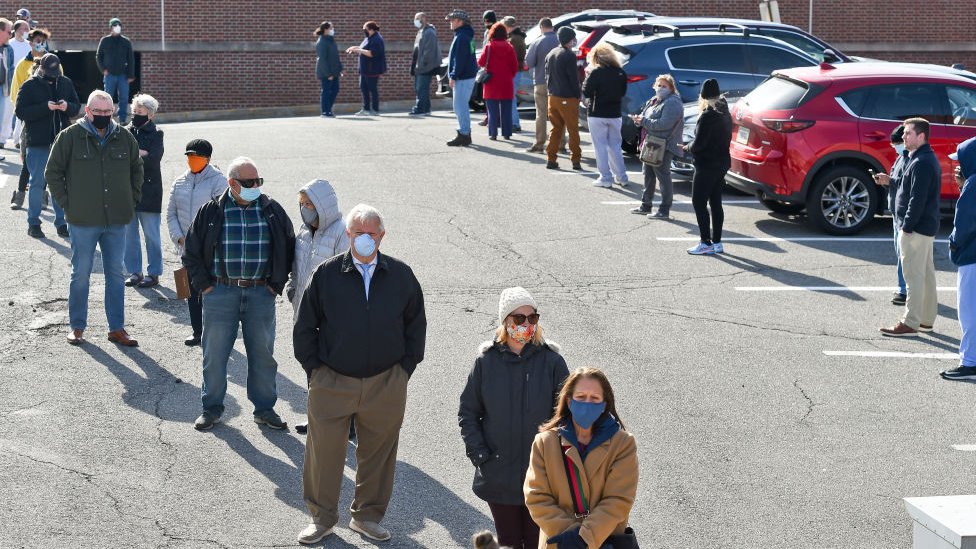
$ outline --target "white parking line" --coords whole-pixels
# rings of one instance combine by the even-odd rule
[[[852,242],[892,242],[892,237],[723,237],[722,242]],[[670,241],[693,242],[699,241],[700,237],[656,237],[660,241]],[[935,239],[934,243],[948,243],[948,239]],[[741,203],[748,203],[746,200]]]
[[[7,175],[0,175],[0,189],[4,188],[7,182],[9,176]]]
[[[892,286],[748,286],[746,287],[735,287],[735,291],[752,292],[792,292],[801,291],[824,292],[887,292],[894,291],[896,288]],[[957,291],[957,287],[937,287],[937,291],[944,292],[953,292]]]
[[[948,360],[957,360],[959,356],[957,353],[916,353],[889,351],[828,351],[826,350],[822,353],[827,356],[846,356],[876,358],[910,358],[925,359]]]
[[[950,446],[955,450],[960,451],[972,452],[976,452],[976,444],[954,444]]]
[[[638,205],[642,203],[639,201],[602,201],[601,205]],[[723,200],[723,204],[759,204],[759,202],[755,200],[744,199],[740,200]],[[689,205],[693,204],[691,200],[678,200],[673,202],[673,204]],[[657,240],[669,239],[661,237]],[[670,239],[674,241],[678,239]],[[697,240],[696,238],[691,240]]]

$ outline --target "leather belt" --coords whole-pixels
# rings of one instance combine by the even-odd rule
[[[223,277],[217,279],[218,282],[225,285],[241,287],[246,288],[258,286],[265,286],[268,282],[263,279],[254,280],[248,279],[241,279],[221,278]]]

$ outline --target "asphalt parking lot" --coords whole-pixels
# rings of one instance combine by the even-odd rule
[[[975,493],[974,384],[942,381],[937,371],[955,364],[959,333],[956,317],[955,272],[946,254],[947,218],[935,244],[940,313],[933,332],[914,339],[883,340],[876,328],[897,321],[901,310],[888,302],[895,279],[890,218],[881,218],[855,238],[830,237],[813,229],[804,218],[772,215],[752,197],[726,192],[725,255],[693,258],[684,252],[698,240],[689,183],[677,182],[672,221],[654,221],[628,213],[640,195],[639,164],[627,160],[633,183],[626,189],[595,189],[593,154],[584,133],[584,173],[545,170],[545,156],[527,154],[530,133],[492,143],[478,126],[470,149],[444,147],[455,131],[452,113],[442,111],[426,119],[391,113],[380,118],[302,118],[165,125],[164,182],[184,171],[183,144],[200,136],[214,143],[214,163],[224,167],[237,154],[254,158],[270,194],[298,221],[296,190],[314,177],[332,181],[344,212],[360,201],[377,206],[388,218],[382,251],[409,262],[423,285],[429,322],[426,358],[411,380],[393,501],[385,523],[395,535],[384,547],[464,547],[471,533],[491,524],[487,506],[470,492],[472,467],[465,457],[456,420],[457,400],[479,344],[494,331],[500,289],[521,284],[538,299],[547,336],[561,345],[570,368],[586,365],[604,367],[614,385],[623,422],[637,436],[642,475],[631,522],[645,547],[843,547],[898,548],[910,546],[911,524],[901,497]],[[202,434],[191,427],[200,407],[201,351],[181,344],[189,323],[185,303],[176,299],[169,273],[179,262],[168,245],[163,287],[126,291],[127,328],[141,347],[123,350],[105,340],[99,274],[92,279],[88,346],[67,346],[68,243],[56,236],[45,212],[46,241],[27,238],[25,212],[0,209],[0,327],[0,359],[5,373],[0,392],[0,547],[288,547],[307,520],[300,487],[304,437],[265,429],[252,422],[243,384],[247,366],[240,340],[232,357],[225,422]],[[292,425],[302,420],[306,401],[304,373],[292,356],[290,304],[278,299],[279,412]],[[324,548],[373,546],[346,528],[347,511]],[[17,164],[0,163],[3,198],[16,184]],[[341,507],[349,508],[355,461],[350,460]]]

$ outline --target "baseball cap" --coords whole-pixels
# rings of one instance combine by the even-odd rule
[[[24,18],[30,18],[31,15],[29,10],[25,8],[21,8],[21,9],[17,11],[16,15],[19,17]]]
[[[115,17],[116,18],[112,18],[109,22],[109,26],[121,25],[121,22],[119,18]]]
[[[39,71],[42,76],[55,77],[61,75],[60,60],[58,56],[52,53],[48,53],[41,57]]]
[[[207,157],[212,157],[212,145],[207,140],[201,139],[194,139],[187,144],[185,154],[188,155],[190,154]]]
[[[457,19],[464,21],[470,21],[470,20],[468,15],[466,11],[455,9],[445,16],[445,20]]]

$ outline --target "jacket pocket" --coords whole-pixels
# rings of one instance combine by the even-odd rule
[[[124,161],[128,160],[129,156],[129,151],[121,148],[110,148],[107,153],[108,157],[110,161]]]

